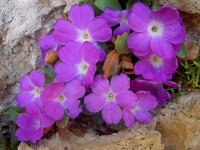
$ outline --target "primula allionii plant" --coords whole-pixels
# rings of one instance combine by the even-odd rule
[[[16,123],[19,127],[15,133],[19,141],[30,141],[34,143],[42,138],[44,133],[44,129],[53,126],[55,122],[60,122],[66,117],[74,119],[83,116],[88,113],[92,113],[91,117],[100,114],[107,125],[123,122],[125,126],[132,127],[136,121],[143,123],[147,123],[152,120],[153,116],[151,113],[158,105],[162,105],[171,98],[170,93],[164,89],[163,83],[166,86],[179,87],[176,83],[171,80],[178,66],[176,55],[180,50],[181,44],[185,41],[186,35],[179,13],[175,8],[163,6],[157,9],[152,9],[144,3],[139,2],[135,2],[130,10],[116,10],[111,6],[105,7],[99,16],[95,16],[95,11],[89,4],[85,3],[72,6],[68,14],[68,18],[58,19],[53,25],[53,30],[42,38],[39,43],[42,51],[44,70],[40,71],[32,70],[29,74],[25,74],[19,82],[20,90],[16,97],[17,105],[21,108],[25,108],[25,112],[18,115]],[[129,72],[123,72],[122,65],[126,70],[126,66],[131,66],[134,71],[135,75]],[[56,54],[57,58],[53,61],[50,59],[54,59],[52,54]],[[96,5],[95,10],[103,7]],[[53,53],[49,56],[49,51]],[[105,75],[106,70],[109,74]],[[83,112],[83,115],[78,115]]]

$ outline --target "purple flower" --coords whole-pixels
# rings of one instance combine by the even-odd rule
[[[170,59],[176,55],[176,51],[175,51],[173,46],[179,44],[181,44],[186,38],[186,34],[181,24],[181,21],[180,16],[178,12],[175,8],[169,7],[160,7],[160,9],[152,10],[147,6],[140,2],[137,2],[132,6],[130,14],[128,16],[128,22],[131,28],[131,29],[135,32],[130,34],[128,38],[128,44],[129,48],[131,48],[133,53],[138,56],[143,56],[148,54],[152,51],[158,55],[158,56],[163,57]]]
[[[123,110],[123,118],[127,127],[132,127],[134,124],[136,119],[140,122],[144,123],[148,123],[153,117],[151,113],[149,111],[152,109],[156,108],[157,104],[156,98],[153,96],[152,96],[150,92],[142,91],[140,91],[136,93],[137,99],[134,106],[129,105],[125,108]]]
[[[68,42],[65,47],[61,48],[58,52],[59,57],[62,62],[56,65],[54,69],[54,72],[55,70],[57,80],[61,81],[68,82],[76,78],[82,81],[82,83],[86,85],[94,83],[93,82],[94,78],[94,74],[96,70],[96,63],[97,63],[99,59],[99,55],[98,51],[90,42],[86,42],[82,44],[76,43],[78,42],[74,42],[70,41],[72,42]]]
[[[45,78],[44,74],[40,71],[32,70],[30,73],[30,75],[26,74],[22,77],[19,83],[20,87],[20,91],[16,96],[16,100],[19,107],[25,107],[30,104],[34,103],[41,107],[42,105],[40,98],[40,94],[42,89],[43,89],[44,81],[45,83]]]
[[[71,119],[77,117],[82,110],[79,106],[80,102],[78,99],[78,98],[82,97],[85,93],[85,87],[81,85],[80,81],[76,80],[74,80],[64,85],[64,83],[62,82],[56,82],[52,83],[43,90],[41,97],[44,103],[44,110],[47,115],[51,117],[55,120],[60,120],[63,116],[65,111]]]
[[[40,109],[34,104],[33,104],[26,106],[26,113],[19,114],[17,117],[16,123],[19,127],[19,129],[17,129],[16,134],[17,139],[21,141],[29,141],[29,140],[33,143],[34,143],[38,140],[40,140],[43,135],[44,131],[44,128],[50,127],[54,122],[55,121],[51,119],[45,115],[41,113]]]
[[[157,100],[159,105],[161,105],[165,103],[165,101],[170,99],[171,97],[169,93],[170,92],[168,92],[163,88],[163,84],[160,82],[155,82],[139,79],[135,79],[131,81],[131,85],[130,90],[134,92],[143,91],[148,91],[157,98],[155,99]]]
[[[120,10],[113,10],[112,8],[108,7],[106,9],[105,7],[103,14],[100,16],[106,20],[109,26],[114,26],[120,24],[120,26],[115,29],[114,32],[115,35],[121,35],[125,32],[129,32],[130,30],[130,28],[128,24],[127,16],[129,12],[126,10],[118,11]]]
[[[134,93],[128,90],[130,86],[130,80],[126,75],[122,74],[113,77],[110,82],[110,85],[108,80],[103,78],[102,76],[98,76],[96,77],[94,82],[91,87],[93,92],[85,97],[84,100],[86,107],[89,111],[94,113],[98,112],[102,110],[102,116],[106,123],[111,124],[118,124],[122,117],[122,112],[119,106],[123,107],[130,106],[134,106],[135,104],[136,97]]]
[[[65,44],[70,41],[74,41],[78,42],[83,43],[86,41],[88,41],[94,44],[95,46],[98,45],[97,42],[104,42],[108,41],[111,37],[112,35],[112,31],[105,20],[103,18],[99,17],[94,17],[94,11],[92,7],[86,4],[84,4],[81,6],[77,5],[72,6],[69,12],[69,19],[70,21],[64,19],[60,19],[54,24],[53,29],[54,27],[54,32],[52,33],[56,40],[60,43],[65,43]],[[101,50],[98,52],[102,53]]]
[[[42,53],[43,63],[44,63],[46,55],[49,50],[57,51],[58,47],[58,45],[56,41],[52,35],[47,35],[43,37],[39,42],[40,48],[42,49]]]
[[[164,58],[160,57],[155,54],[152,53],[146,56],[142,56],[140,57],[141,59],[135,64],[134,69],[135,74],[140,75],[142,75],[144,79],[150,80],[152,81],[163,82],[167,81],[167,80],[172,78],[172,74],[175,73],[176,69],[178,66],[177,60],[175,56],[173,58],[169,59]]]

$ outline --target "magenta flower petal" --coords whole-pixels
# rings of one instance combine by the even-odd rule
[[[55,120],[61,120],[64,114],[64,108],[57,102],[48,102],[50,103],[46,103],[45,106],[44,110],[47,116],[48,116]]]
[[[97,76],[96,75],[95,80],[91,86],[93,93],[98,94],[107,93],[109,90],[109,81],[104,79],[103,77],[99,75],[100,76]]]
[[[112,35],[112,31],[110,27],[109,28],[105,20],[101,18],[95,18],[89,25],[89,31],[93,40],[101,42],[105,42],[109,40],[110,39]]]
[[[79,63],[81,60],[82,59],[81,56],[79,49],[81,48],[81,44],[80,44],[76,42],[72,41],[70,42],[69,42],[65,45],[66,46],[62,48],[58,51],[58,55],[61,61],[68,65],[73,65]]]
[[[88,94],[90,95],[85,96],[84,101],[85,104],[87,109],[91,112],[95,112],[94,113],[98,112],[102,110],[106,102],[105,96],[104,98],[102,95]]]
[[[52,83],[43,90],[42,95],[41,94],[42,100],[43,100],[47,102],[49,101],[50,102],[57,98],[62,92],[64,88],[64,83],[62,82],[54,82]]]
[[[45,115],[42,115],[40,119],[41,123],[40,121],[40,125],[42,128],[46,128],[49,127],[53,125],[55,121],[51,118]]]
[[[121,22],[120,27],[116,28],[114,31],[114,35],[121,35],[126,32],[129,32],[130,30],[130,28],[128,24],[126,23],[122,23]]]
[[[64,91],[64,95],[69,99],[74,99],[79,98],[83,96],[84,96],[84,95],[86,91],[85,87],[82,85],[80,81],[73,79],[75,80],[73,80],[67,84],[65,86]]]
[[[43,87],[45,81],[45,77],[42,71],[40,71],[32,70],[30,73],[30,78],[33,84],[38,87],[41,88]]]
[[[150,62],[148,60],[144,59],[143,59],[141,60],[140,60],[137,62],[136,63],[134,66],[134,70],[135,74],[138,74],[136,75],[141,74],[145,74],[146,76],[146,73],[150,72],[148,76],[149,76],[150,79],[152,77],[150,76],[154,76],[150,74],[152,69],[151,66]]]
[[[106,19],[106,23],[107,22],[109,26],[113,26],[119,24],[121,19],[121,14],[119,10],[114,10],[111,8],[110,7],[106,7],[104,10],[103,14],[101,16],[105,21]]]
[[[151,42],[152,51],[156,53],[158,56],[170,59],[170,58],[174,57],[175,53],[173,49],[173,47],[169,42],[162,38],[153,38]]]
[[[148,123],[151,119],[152,121],[153,117],[152,114],[147,111],[143,110],[139,110],[134,113],[137,120],[143,123]]]
[[[151,11],[148,6],[140,2],[138,2],[134,4],[131,9],[131,13],[128,16],[128,22],[130,26],[134,31],[139,32],[147,31],[148,24],[150,23],[150,17]]]
[[[73,5],[70,10],[69,13],[69,17],[70,21],[74,24],[73,25],[77,26],[82,29],[85,29],[89,23],[93,20],[94,16],[94,11],[92,7],[90,5],[84,4],[81,6],[80,7],[77,3],[76,5]]]
[[[26,91],[32,91],[34,88],[32,84],[31,85],[31,81],[28,75],[26,74],[21,78],[20,83],[20,89]]]
[[[16,95],[16,100],[19,107],[24,107],[31,102],[34,96],[32,93],[28,92],[21,92]]]
[[[149,91],[138,91],[136,94],[139,102],[138,106],[142,109],[148,111],[152,109],[157,107],[158,102],[157,102],[155,97],[152,95],[151,94]]]
[[[176,24],[172,24],[165,27],[164,35],[168,41],[172,43],[173,44],[179,44],[186,40],[186,34],[183,28],[180,24],[181,23],[174,23]]]
[[[30,137],[31,138],[31,142],[34,143],[38,140],[40,140],[42,137],[44,132],[43,128],[40,128],[34,132]]]
[[[77,68],[75,66],[67,65],[63,63],[61,63],[57,64],[54,68],[54,72],[55,70],[57,80],[67,82],[69,82],[76,77],[77,73]]]
[[[140,90],[145,91],[150,91],[152,95],[154,95],[156,98],[158,102],[158,104],[162,105],[166,100],[170,99],[170,95],[169,92],[165,91],[163,87],[163,84],[159,82],[155,82],[149,81],[139,79],[135,79],[131,81],[131,88],[130,88],[133,92],[142,91]]]
[[[39,42],[39,44],[42,50],[54,50],[57,46],[57,44],[55,40],[52,35],[47,35],[43,37]]]
[[[68,114],[70,118],[76,118],[82,111],[81,107],[79,107],[80,101],[78,100],[70,100],[66,101],[66,104],[65,105],[67,106],[67,110],[69,113]]]
[[[109,124],[118,124],[122,118],[122,112],[120,108],[117,104],[113,102],[108,102],[110,103],[106,104],[102,111],[102,116],[106,123]]]
[[[40,118],[41,116],[41,112],[38,106],[34,104],[30,105],[29,104],[26,108],[26,112],[32,116],[34,118]]]
[[[33,120],[31,116],[29,114],[23,113],[21,114],[20,114],[17,116],[16,123],[19,127],[26,128],[31,128],[33,124]]]
[[[111,79],[111,81],[110,85],[113,92],[117,93],[125,91],[129,89],[130,87],[130,79],[127,75],[123,74],[119,74],[121,75],[115,76]]]
[[[123,112],[123,119],[125,123],[126,126],[128,127],[132,127],[135,123],[135,118],[132,112],[128,110],[124,109]]]
[[[136,98],[136,96],[133,92],[129,91],[126,91],[122,92],[116,95],[116,100],[119,105],[124,108],[130,108],[130,109],[134,107],[135,107],[136,103],[137,96]]]
[[[147,32],[139,33],[138,33],[134,32],[136,33],[131,33],[128,38],[127,42],[128,46],[136,56],[142,56],[146,55],[151,52],[150,47],[150,41],[151,39],[148,33]]]
[[[81,51],[80,51],[84,59],[87,60],[88,63],[92,64],[96,64],[98,62],[99,58],[99,53],[98,49],[93,46],[94,45],[89,42],[84,42],[84,43],[81,48]]]
[[[18,130],[17,128],[15,135],[19,141],[28,141],[30,139],[31,131],[26,130],[23,128],[19,128]]]
[[[94,76],[96,69],[96,65],[90,65],[90,66],[86,75],[84,78],[86,79],[84,79],[85,81],[84,85],[85,83],[85,85],[92,84],[94,80]]]
[[[152,11],[152,15],[155,20],[158,20],[165,24],[168,24],[166,25],[171,24],[177,22],[180,18],[178,11],[174,8],[170,7],[162,6],[164,7],[160,7],[160,9],[156,10],[154,10]]]
[[[56,40],[57,41],[62,44],[64,44],[68,42],[69,41],[76,40],[78,36],[78,33],[74,26],[69,22],[67,20],[63,19],[58,19],[60,20],[57,20],[53,27],[54,28],[54,32],[53,30],[52,35]]]

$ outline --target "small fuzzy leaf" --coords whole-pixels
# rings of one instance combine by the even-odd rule
[[[128,2],[126,4],[126,9],[130,10],[132,6],[136,1],[137,0],[128,0]]]
[[[10,127],[10,136],[11,134],[10,139],[10,146],[12,150],[17,149],[18,144],[19,142],[16,137],[15,135],[16,129],[16,125],[14,124],[13,123]]]
[[[109,126],[111,129],[115,130],[120,131],[126,128],[125,125],[123,121],[121,121],[117,124],[113,124]]]
[[[132,60],[130,56],[123,55],[122,57],[121,66],[122,72],[126,74],[134,74],[134,69],[133,68],[134,64],[133,66]]]
[[[113,74],[117,68],[118,67],[119,59],[120,55],[117,50],[114,50],[110,52],[107,56],[103,66],[104,76],[106,78],[108,78],[113,75]]]
[[[24,112],[24,109],[20,109],[19,107],[12,105],[10,106],[9,107],[5,109],[3,113],[8,115],[10,119],[10,120],[15,121],[18,114]]]
[[[44,74],[45,73],[46,80],[45,81],[45,85],[49,84],[50,82],[54,80],[55,76],[54,69],[53,71],[53,66],[49,64],[45,65],[45,67],[43,69]]]
[[[159,9],[160,7],[161,6],[157,3],[153,3],[153,4],[152,8],[155,9]]]
[[[150,6],[151,6],[151,0],[143,0],[143,2]]]
[[[185,44],[184,43],[181,45],[181,49],[177,55],[177,56],[181,58],[185,58],[186,54],[187,56],[187,51],[188,51]]]
[[[56,125],[60,128],[64,128],[68,125],[69,119],[69,117],[65,114],[62,119],[62,120],[56,122]]]
[[[121,54],[129,54],[130,53],[130,49],[129,51],[127,44],[128,33],[127,32],[119,36],[117,36],[117,38],[115,42],[115,47],[117,51]]]
[[[120,4],[118,0],[95,0],[95,4],[97,7],[98,8],[103,11],[105,9],[103,8],[110,7],[113,9],[117,10],[121,10],[122,9]]]

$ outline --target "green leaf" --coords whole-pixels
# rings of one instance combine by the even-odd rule
[[[53,66],[49,64],[45,65],[45,67],[43,68],[43,72],[47,75],[45,82],[45,85],[47,85],[51,83],[51,80],[52,82],[55,78],[55,74],[53,68]]]
[[[65,128],[68,124],[69,120],[68,114],[67,116],[66,112],[61,120],[56,122],[56,125],[61,128]]]
[[[137,0],[128,0],[128,2],[126,4],[126,9],[130,10],[132,6],[136,1]]]
[[[121,10],[122,9],[120,4],[118,0],[95,0],[95,4],[97,7],[98,8],[103,11],[105,9],[103,8],[110,7],[113,9],[117,10]]]
[[[0,133],[0,150],[6,150],[7,149],[6,146],[6,140],[4,136]]]
[[[10,120],[15,121],[18,114],[24,112],[24,109],[22,109],[16,106],[13,105],[9,106],[9,107],[5,109],[3,113],[9,115]]]
[[[102,12],[103,11],[98,8],[97,7],[94,3],[94,1],[92,0],[84,0],[80,2],[79,1],[79,5],[83,5],[81,4],[86,3],[93,7],[95,14],[95,16],[97,16],[101,14]]]
[[[185,58],[185,56],[186,56],[188,51],[184,43],[181,45],[181,49],[177,55],[177,56],[181,58]]]
[[[157,3],[153,3],[153,4],[152,8],[155,9],[159,9],[160,7],[161,6]]]
[[[151,0],[143,0],[143,2],[150,6],[151,6]]]
[[[121,54],[129,54],[130,53],[130,49],[129,51],[127,44],[128,33],[127,32],[119,36],[117,36],[117,38],[115,42],[115,47],[117,51]]]
[[[16,129],[16,125],[14,124],[13,123],[10,127],[10,148],[13,150],[17,150],[17,145],[18,147],[19,142],[16,137],[15,134]]]
[[[110,125],[110,128],[115,130],[120,131],[126,128],[126,127],[124,123],[124,121],[120,121],[118,124],[114,124]]]

